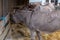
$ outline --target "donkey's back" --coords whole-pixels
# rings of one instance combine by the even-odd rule
[[[37,30],[38,29],[42,31],[45,31],[52,32],[56,30],[59,30],[60,28],[60,11],[55,11],[48,13],[44,13],[40,12],[36,14],[33,14],[32,16],[31,23],[31,27],[32,27]]]

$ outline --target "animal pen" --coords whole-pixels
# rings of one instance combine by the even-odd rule
[[[0,40],[60,40],[60,1],[58,0],[0,0]]]

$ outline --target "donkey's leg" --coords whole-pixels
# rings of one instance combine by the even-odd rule
[[[36,31],[38,38],[38,40],[43,40],[41,35],[40,31]]]
[[[31,30],[31,40],[35,40],[35,38],[36,34],[34,30]]]

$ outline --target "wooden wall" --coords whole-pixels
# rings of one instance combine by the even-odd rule
[[[9,0],[8,3],[8,10],[9,12],[12,11],[14,6],[16,5],[15,0]]]
[[[8,0],[3,0],[3,16],[6,16],[8,13]]]
[[[8,3],[8,8],[9,12],[13,11],[13,8],[19,6],[23,5],[27,5],[29,2],[29,0],[9,0]]]
[[[0,0],[0,18],[2,15],[2,0]]]
[[[16,4],[17,3],[16,5],[26,5],[29,3],[29,0],[16,0]]]

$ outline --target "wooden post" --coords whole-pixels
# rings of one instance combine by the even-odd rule
[[[51,0],[49,0],[49,3],[51,3]]]

